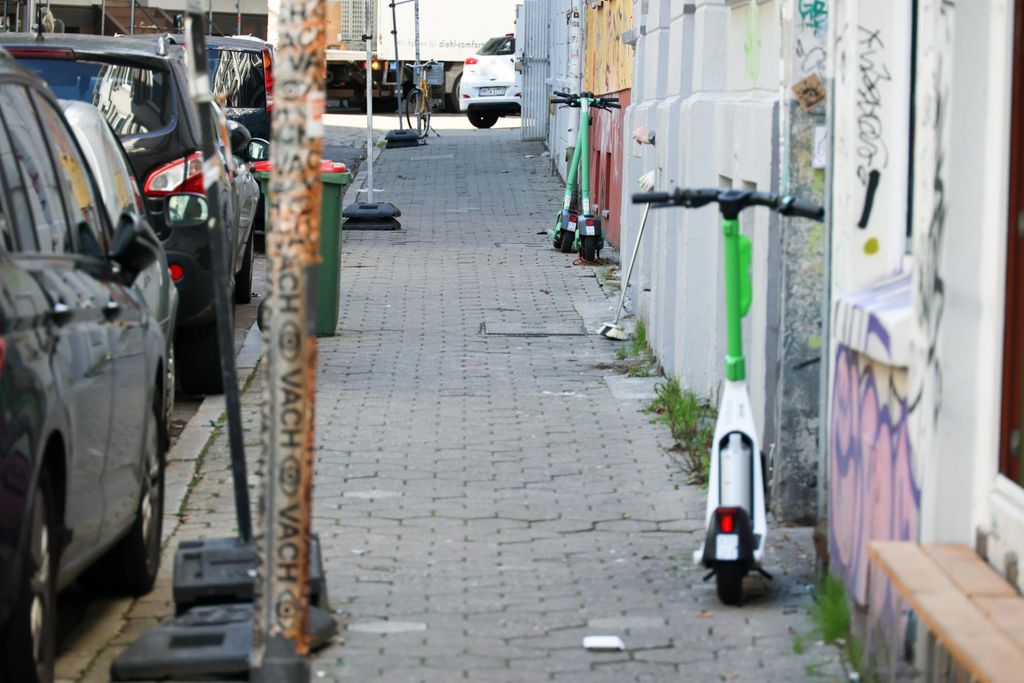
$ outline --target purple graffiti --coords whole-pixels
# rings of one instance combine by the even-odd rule
[[[867,600],[868,566],[867,543],[871,540],[916,540],[918,536],[920,489],[913,472],[906,397],[900,395],[892,380],[892,368],[872,362],[852,349],[840,345],[836,354],[830,422],[829,539],[832,570],[843,580],[855,600],[863,606]],[[874,333],[887,349],[888,337],[877,321],[873,320]]]

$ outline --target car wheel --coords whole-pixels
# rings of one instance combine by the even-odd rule
[[[235,304],[246,304],[250,302],[252,293],[252,280],[254,253],[254,234],[251,230],[247,241],[243,257],[241,268],[237,274],[235,279],[234,300]]]
[[[0,680],[48,683],[53,680],[56,633],[56,576],[59,548],[56,513],[52,488],[47,474],[44,470],[39,477],[30,516],[28,545],[24,554],[21,579],[17,591],[17,601],[0,634],[0,651],[3,655],[0,671]]]
[[[160,408],[154,405],[150,413],[150,424],[146,425],[143,459],[143,476],[139,504],[135,519],[128,533],[89,569],[82,576],[80,580],[87,589],[108,594],[139,596],[148,593],[153,587],[159,567],[164,498],[164,460],[163,439],[160,427]]]
[[[175,336],[175,353],[178,372],[176,380],[183,393],[189,395],[219,394],[223,392],[222,373],[216,320],[204,326],[179,329]]]
[[[469,120],[474,127],[481,129],[488,129],[494,126],[498,119],[499,118],[497,114],[489,113],[471,113],[468,114]]]
[[[460,74],[455,81],[451,93],[448,95],[446,105],[446,111],[449,113],[459,113],[459,105],[461,81],[462,75]]]

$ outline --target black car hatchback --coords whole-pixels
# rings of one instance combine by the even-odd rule
[[[113,226],[85,158],[54,97],[37,78],[0,50],[0,681],[49,681],[53,675],[57,591],[79,576],[94,587],[137,595],[149,591],[158,571],[163,507],[165,337],[134,284],[137,275],[155,261],[162,246],[153,231],[139,213],[123,213]]]
[[[169,228],[163,216],[165,197],[178,192],[205,192],[198,112],[191,99],[186,70],[184,45],[172,35],[127,37],[61,34],[45,34],[44,41],[31,34],[0,33],[0,45],[46,82],[59,99],[87,101],[98,108],[122,142],[142,191],[150,221],[164,243],[172,278],[180,292],[175,345],[178,386],[187,394],[217,393],[222,390],[213,293],[214,282],[209,231],[204,228]],[[224,206],[220,208],[229,246],[229,272],[237,277],[236,302],[249,301],[253,255],[252,217],[244,224],[234,180],[222,173]]]
[[[212,91],[224,98],[225,116],[244,125],[253,137],[269,140],[271,136],[271,117],[273,106],[273,49],[269,43],[254,37],[211,37],[207,39],[208,67]]]

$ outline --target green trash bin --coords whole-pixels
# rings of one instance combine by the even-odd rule
[[[315,332],[319,336],[333,336],[336,331],[339,317],[341,256],[342,248],[342,199],[344,188],[352,182],[352,176],[344,164],[326,160],[321,163],[321,178],[323,185],[321,208],[320,252],[321,262],[315,269],[314,283],[316,298]],[[271,230],[269,190],[270,162],[256,162],[252,175],[259,181],[265,200],[265,231]]]

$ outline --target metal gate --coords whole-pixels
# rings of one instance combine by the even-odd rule
[[[524,0],[517,27],[523,47],[522,56],[523,102],[521,116],[521,139],[526,141],[547,139],[549,103],[549,90],[548,81],[549,75],[548,42],[549,20],[549,0]]]

